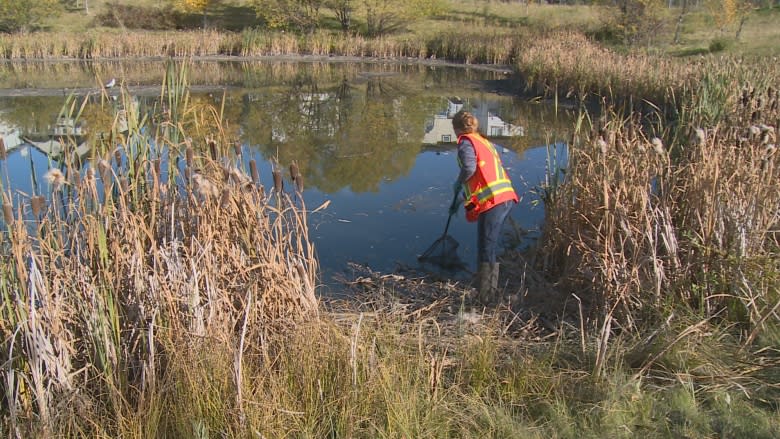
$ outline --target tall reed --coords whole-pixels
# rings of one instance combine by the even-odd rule
[[[267,198],[261,186],[247,175],[244,162],[220,128],[219,111],[191,106],[188,98],[185,68],[170,68],[161,96],[167,110],[155,125],[142,113],[136,100],[125,91],[109,131],[94,148],[91,160],[83,170],[67,154],[60,166],[49,171],[49,188],[44,205],[19,194],[12,200],[14,206],[5,222],[0,286],[3,302],[0,330],[2,334],[2,390],[10,415],[9,430],[21,436],[88,427],[95,433],[110,435],[120,426],[74,423],[73,413],[85,418],[118,420],[149,401],[173,369],[170,362],[179,360],[178,351],[197,352],[209,345],[229,346],[233,353],[229,387],[236,397],[227,404],[239,411],[245,406],[240,390],[247,339],[261,339],[285,326],[318,317],[318,303],[313,291],[317,281],[317,264],[309,238],[304,205],[280,191]],[[68,117],[78,118],[78,104],[67,108]],[[179,160],[188,148],[192,153],[190,162]],[[31,217],[30,205],[42,214]]]

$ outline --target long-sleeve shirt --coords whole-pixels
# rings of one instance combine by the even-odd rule
[[[458,144],[457,150],[460,167],[460,172],[456,181],[460,185],[464,184],[476,171],[477,164],[475,148],[468,138],[463,138]]]

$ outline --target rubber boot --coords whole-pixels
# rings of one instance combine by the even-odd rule
[[[499,277],[499,263],[491,263],[490,266],[490,281],[489,283],[491,292],[492,302],[495,306],[496,305],[500,304],[502,299],[500,291],[498,287]]]
[[[481,262],[478,267],[477,280],[478,300],[485,305],[489,305],[493,300],[494,296],[493,287],[492,288],[493,283],[492,268],[493,264],[486,262]]]

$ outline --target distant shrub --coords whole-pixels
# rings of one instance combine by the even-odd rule
[[[122,27],[132,29],[157,30],[163,30],[177,28],[181,20],[180,14],[170,5],[162,7],[153,7],[132,5],[113,3],[107,3],[104,10],[96,16],[95,21],[98,25],[108,27]]]
[[[732,41],[727,38],[719,37],[713,39],[708,46],[709,52],[713,53],[720,52],[728,49],[732,45]]]

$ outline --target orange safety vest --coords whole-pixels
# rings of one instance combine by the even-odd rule
[[[475,149],[477,166],[475,173],[463,184],[466,196],[464,206],[466,213],[466,217],[469,222],[475,222],[480,214],[499,204],[511,200],[517,203],[519,199],[495,149],[491,142],[477,133],[471,133],[458,136],[458,144],[463,137],[470,140]]]

